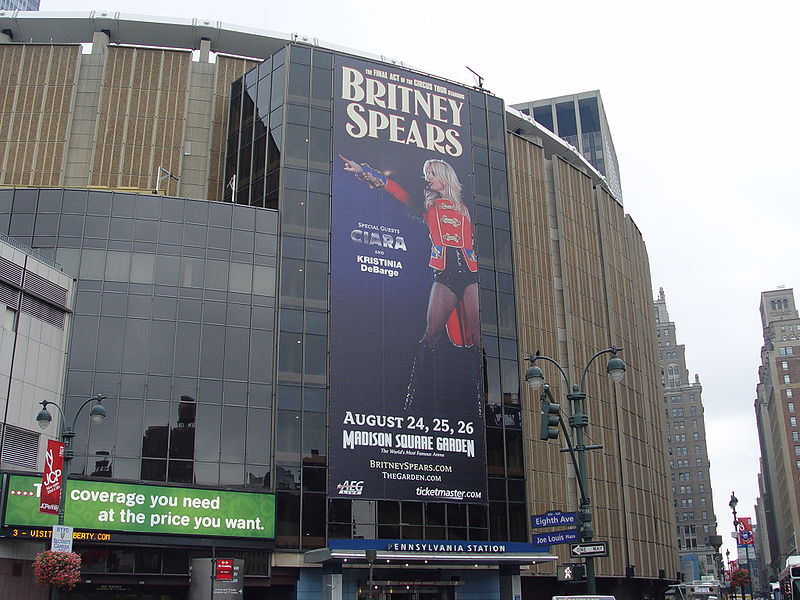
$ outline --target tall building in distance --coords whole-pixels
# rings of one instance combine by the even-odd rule
[[[757,506],[758,513],[767,527],[760,527],[760,534],[757,538],[765,577],[773,582],[784,566],[786,557],[798,553],[798,533],[800,529],[800,432],[796,404],[800,391],[800,325],[793,290],[789,288],[766,291],[761,294],[760,311],[764,338],[755,405],[761,455],[761,472],[759,478],[760,497]]]
[[[559,136],[577,149],[607,180],[608,185],[615,197],[621,201],[622,197],[621,181],[616,154],[600,92],[595,90],[581,93],[515,104],[511,106],[530,116],[537,122]]]
[[[0,0],[0,11],[5,10],[10,10],[14,11],[18,10],[23,11],[39,11],[40,0]]]
[[[697,374],[691,382],[686,365],[685,346],[677,343],[676,324],[669,319],[664,290],[660,287],[658,299],[654,302],[657,341],[665,422],[665,430],[674,499],[676,527],[680,565],[686,581],[699,579],[701,575],[717,575],[715,556],[717,550],[712,546],[710,537],[717,535],[717,523],[713,508],[712,491],[702,399],[702,387]]]

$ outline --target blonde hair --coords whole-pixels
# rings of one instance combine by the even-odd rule
[[[427,174],[430,169],[432,174],[443,181],[445,185],[445,190],[440,193],[427,188],[425,191],[425,206],[428,207],[438,198],[446,198],[455,202],[458,206],[458,211],[464,215],[468,215],[468,211],[461,199],[461,195],[462,187],[456,173],[450,164],[445,161],[440,159],[428,159],[423,166],[423,177],[427,179]]]

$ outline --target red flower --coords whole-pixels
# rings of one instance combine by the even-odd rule
[[[738,569],[732,572],[731,579],[731,587],[735,588],[737,587],[742,588],[746,587],[749,583],[749,571],[741,569]]]
[[[53,585],[65,590],[70,590],[79,582],[81,573],[81,558],[79,554],[69,552],[56,552],[49,550],[37,554],[34,560],[33,571],[35,580],[42,585]]]

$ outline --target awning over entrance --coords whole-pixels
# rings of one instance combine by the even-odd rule
[[[307,551],[304,556],[304,562],[308,564],[324,563],[329,561],[358,562],[398,561],[449,564],[499,564],[504,563],[527,564],[533,564],[558,560],[556,556],[549,553],[517,551],[506,552],[502,551],[471,552],[465,551],[445,551],[433,549],[416,551],[391,549],[379,550],[338,548],[329,547]]]

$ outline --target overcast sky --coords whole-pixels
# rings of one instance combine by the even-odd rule
[[[503,2],[478,3],[443,1],[370,2],[293,0],[288,2],[117,0],[116,4],[97,5],[93,0],[42,0],[42,11],[106,10],[162,16],[209,18],[229,24],[304,35],[330,43],[400,60],[417,69],[472,85],[468,66],[484,76],[484,86],[510,103],[600,89],[620,163],[625,208],[642,231],[649,250],[654,299],[660,286],[665,289],[670,317],[677,323],[678,342],[686,345],[690,377],[699,372],[702,387],[719,532],[733,555],[731,514],[727,504],[732,489],[737,492],[740,516],[752,515],[757,492],[758,449],[753,406],[762,339],[758,309],[761,290],[799,286],[797,236],[790,231],[800,220],[797,198],[797,158],[800,145],[798,43],[799,2],[767,0],[756,3],[714,0],[649,3],[639,1]]]

